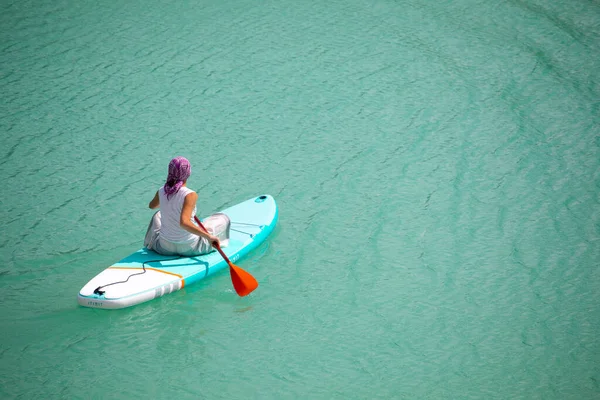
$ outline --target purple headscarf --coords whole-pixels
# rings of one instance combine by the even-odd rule
[[[163,187],[168,199],[173,195],[179,191],[182,186],[184,181],[188,179],[191,173],[191,166],[189,162],[186,158],[180,156],[171,160],[169,164],[167,181]]]

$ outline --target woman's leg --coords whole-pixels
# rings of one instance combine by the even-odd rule
[[[204,225],[211,234],[218,237],[222,248],[228,245],[230,234],[230,227],[231,223],[229,217],[225,214],[221,213],[217,213],[210,216],[203,221]]]
[[[161,225],[161,215],[159,210],[152,217],[148,227],[144,241],[144,246],[150,250],[154,250],[155,245],[158,238],[159,233]]]
[[[208,217],[202,221],[204,225],[210,234],[218,237],[220,242],[221,247],[225,247],[229,244],[230,228],[230,218],[226,215],[219,212]],[[195,256],[212,252],[214,249],[206,238],[199,237],[198,241],[192,245],[192,248],[188,251],[182,252],[180,253],[186,256]]]

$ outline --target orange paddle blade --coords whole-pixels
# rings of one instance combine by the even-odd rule
[[[242,297],[248,295],[258,287],[258,283],[254,277],[250,274],[236,265],[229,263],[231,280],[235,290],[238,295]]]

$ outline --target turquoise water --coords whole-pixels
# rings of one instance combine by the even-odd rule
[[[0,127],[3,142],[0,148],[1,203],[0,265],[0,397],[37,398],[476,399],[600,399],[600,271],[600,4],[588,0],[554,1],[340,1],[39,1],[4,1],[0,6]],[[238,264],[259,279],[260,288],[246,299],[235,296],[227,272],[149,303],[115,312],[80,308],[75,299],[80,288],[94,275],[140,247],[151,212],[145,207],[165,177],[168,161],[175,155],[188,156],[194,168],[188,185],[200,193],[198,209],[203,216],[263,192],[274,195],[280,207],[280,220],[271,240]]]

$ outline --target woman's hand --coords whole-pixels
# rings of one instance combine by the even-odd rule
[[[218,237],[211,235],[210,234],[209,241],[211,244],[212,245],[215,243],[218,245],[220,245],[220,242]],[[213,247],[217,247],[215,246],[213,246]]]

